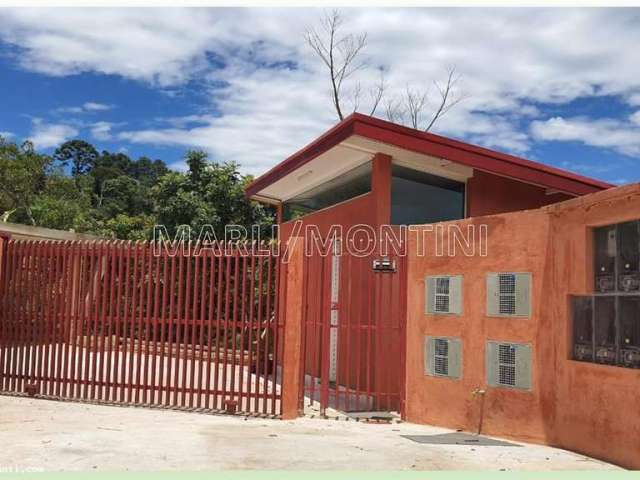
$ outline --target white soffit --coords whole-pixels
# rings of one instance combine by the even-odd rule
[[[473,176],[473,169],[466,166],[454,163],[448,160],[422,154],[383,143],[378,142],[362,136],[353,136],[343,142],[344,145],[370,152],[378,152],[386,154],[392,157],[394,163],[405,167],[462,182]]]
[[[365,137],[354,135],[268,186],[253,197],[265,200],[284,201],[343,174],[348,171],[370,160],[376,152],[383,153],[391,156],[394,163],[413,169],[463,182],[473,175],[473,169],[446,160],[417,153],[386,144],[371,140]]]

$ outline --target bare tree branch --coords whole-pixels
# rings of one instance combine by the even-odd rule
[[[342,33],[343,18],[337,9],[322,15],[317,29],[312,27],[306,28],[305,41],[325,66],[329,73],[332,103],[339,119],[343,121],[347,103],[352,105],[354,112],[358,110],[363,100],[362,85],[358,80],[353,88],[345,87],[345,82],[368,65],[361,57],[367,43],[367,34]],[[388,87],[382,70],[379,82],[367,90],[368,100],[370,104],[369,115],[374,116],[382,104],[387,120],[396,123],[407,123],[417,130],[426,123],[423,119],[429,103],[428,89],[414,89],[407,85],[403,95],[386,99]],[[465,98],[454,91],[459,78],[454,67],[450,67],[445,83],[434,82],[439,100],[434,112],[427,122],[424,131],[429,131],[444,115]]]
[[[374,86],[370,89],[369,93],[372,105],[370,111],[369,116],[374,116],[375,113],[385,94],[387,88],[386,79],[385,81],[384,71],[381,71],[379,82]]]
[[[464,99],[464,96],[453,97],[453,89],[456,83],[459,81],[460,77],[455,74],[456,70],[455,66],[448,68],[448,74],[446,83],[443,85],[437,82],[434,83],[440,95],[440,102],[429,123],[425,129],[425,131],[429,131],[437,121],[443,116],[452,108]]]
[[[330,13],[325,13],[321,19],[322,34],[313,28],[308,28],[305,37],[306,42],[327,67],[329,71],[332,90],[332,100],[340,121],[344,118],[343,107],[342,89],[344,81],[350,77],[356,72],[366,66],[366,62],[360,61],[358,57],[366,45],[366,33],[359,35],[349,34],[339,37],[339,32],[343,23],[342,18],[338,10],[334,10]]]
[[[420,120],[427,102],[427,91],[412,90],[407,84],[405,91],[404,104],[410,124],[414,129],[418,129],[420,125]]]

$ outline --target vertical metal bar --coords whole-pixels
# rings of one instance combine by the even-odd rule
[[[255,391],[255,398],[254,411],[257,413],[261,411],[260,406],[260,399],[261,387],[260,380],[262,372],[261,371],[261,343],[262,339],[263,311],[263,263],[264,261],[262,256],[258,256],[258,289],[257,293],[258,297],[258,303],[256,319],[257,328],[256,333],[256,354]],[[263,251],[263,242],[259,242],[259,251]]]
[[[123,287],[124,301],[122,317],[120,322],[122,330],[122,337],[119,341],[122,345],[122,355],[119,355],[121,363],[120,382],[120,402],[125,403],[127,384],[127,364],[129,360],[129,335],[131,335],[129,331],[130,309],[130,297],[133,291],[132,279],[131,276],[132,270],[131,266],[133,255],[132,243],[129,240],[124,246],[124,251],[125,271],[123,281]]]
[[[273,347],[272,372],[272,378],[271,383],[272,387],[271,406],[270,410],[272,415],[276,415],[276,393],[278,365],[279,355],[278,357],[279,348],[280,310],[279,311],[280,303],[280,266],[279,243],[275,243],[272,247],[271,252],[271,259],[275,266],[274,280],[271,285],[273,290],[274,305],[273,324],[274,329],[273,334]],[[277,249],[277,255],[275,254],[274,249]],[[284,365],[281,367],[284,369]]]
[[[83,294],[80,298],[80,303],[82,307],[81,347],[83,354],[83,372],[81,376],[81,384],[82,398],[87,399],[89,392],[89,373],[91,349],[91,345],[88,337],[91,333],[92,302],[90,302],[94,271],[95,261],[95,240],[88,244],[87,255],[88,268],[85,271],[82,280],[84,288]]]
[[[363,374],[362,361],[363,333],[365,313],[366,306],[364,300],[364,292],[367,287],[363,282],[363,261],[359,259],[355,259],[349,254],[353,261],[355,261],[356,270],[358,274],[355,292],[355,297],[352,301],[358,312],[355,328],[356,346],[356,382],[355,401],[356,409],[361,410],[360,395],[362,391],[362,380]],[[354,278],[352,282],[356,281]]]
[[[69,332],[69,340],[71,347],[71,366],[69,390],[69,397],[78,398],[80,388],[78,382],[78,378],[80,375],[79,365],[82,352],[78,352],[78,337],[81,324],[80,308],[82,304],[82,268],[84,261],[82,253],[84,246],[79,242],[71,242],[72,256],[72,283],[73,285],[71,289],[73,296],[71,304],[71,314],[72,326]]]
[[[9,390],[15,392],[17,389],[19,370],[20,347],[19,346],[21,338],[20,334],[21,322],[21,314],[23,295],[26,289],[23,288],[25,273],[25,262],[23,253],[24,249],[24,242],[15,242],[15,260],[16,266],[13,287],[13,294],[14,302],[12,324],[12,352],[11,356],[10,369],[12,373],[10,380]]]
[[[68,395],[67,388],[69,383],[68,370],[70,347],[68,335],[71,329],[71,312],[70,307],[72,303],[72,272],[73,258],[71,246],[67,240],[59,244],[61,260],[62,270],[60,281],[60,299],[58,312],[55,325],[55,332],[56,338],[59,344],[56,369],[59,381],[56,383],[55,395],[64,397]]]
[[[223,261],[226,257],[221,244],[217,243],[220,254],[217,261],[217,289],[216,312],[216,321],[215,352],[214,377],[214,403],[213,408],[218,410],[219,387],[220,353],[220,329],[222,317],[222,304],[223,282]]]
[[[187,406],[186,397],[188,387],[187,383],[188,347],[189,333],[188,328],[191,321],[191,300],[192,278],[191,239],[188,242],[188,255],[186,259],[187,263],[186,276],[186,284],[184,305],[183,336],[183,345],[181,359],[182,368],[181,369],[181,407]]]
[[[99,348],[98,344],[100,336],[98,332],[99,326],[99,315],[101,303],[101,289],[99,288],[102,274],[102,241],[94,242],[92,257],[94,265],[91,271],[90,286],[89,296],[87,298],[90,308],[91,314],[88,321],[90,372],[86,379],[89,381],[87,389],[90,385],[90,395],[91,399],[95,399],[96,395],[96,382],[98,354]]]
[[[30,322],[30,332],[29,336],[31,363],[29,378],[37,387],[36,388],[40,387],[40,362],[42,354],[41,350],[42,338],[42,331],[41,327],[44,321],[47,299],[46,291],[47,287],[47,274],[46,267],[47,241],[40,241],[37,246],[36,253],[36,263],[37,267],[35,281],[34,283],[36,290],[34,298],[35,307]]]
[[[209,303],[207,323],[207,352],[206,385],[205,408],[210,409],[211,385],[211,373],[212,364],[214,360],[213,355],[214,355],[211,343],[212,343],[212,334],[213,324],[216,289],[215,290],[216,255],[214,254],[215,244],[210,254],[209,288]]]
[[[169,311],[168,338],[168,355],[166,381],[166,389],[164,402],[165,406],[169,406],[171,402],[172,371],[173,365],[173,353],[175,344],[174,341],[177,328],[174,329],[174,314],[175,296],[176,292],[175,285],[176,271],[175,266],[177,253],[175,253],[171,258],[171,276],[169,286]],[[172,247],[173,251],[177,252],[177,243],[173,242]]]
[[[205,255],[200,251],[198,251],[198,255],[201,259],[202,268],[201,275],[200,313],[199,318],[199,341],[198,345],[199,349],[198,378],[198,383],[197,408],[201,408],[205,382],[203,376],[204,363],[206,358],[205,355],[204,342],[205,320],[207,301],[206,293],[207,294],[206,284],[207,274],[207,260]]]
[[[223,361],[222,380],[222,409],[227,398],[228,389],[227,386],[228,354],[229,315],[230,305],[231,281],[231,257],[229,254],[229,249],[230,243],[225,242],[225,257],[226,263],[225,280],[224,284],[225,288],[224,315],[223,340],[223,352],[222,357]]]
[[[351,316],[352,296],[352,272],[352,259],[350,255],[347,255],[344,262],[343,284],[346,284],[346,291],[342,289],[346,296],[343,294],[340,304],[343,305],[343,321],[341,322],[345,327],[346,352],[345,353],[345,411],[350,412],[350,401],[352,386],[352,380],[353,370],[351,366],[352,357],[351,353],[352,347],[352,334],[353,324]],[[347,250],[347,247],[343,252]]]
[[[254,412],[251,404],[253,388],[253,378],[257,377],[257,371],[255,377],[253,375],[252,371],[255,364],[253,358],[253,337],[254,323],[255,301],[256,260],[255,242],[251,242],[251,254],[250,271],[249,300],[248,338],[248,364],[247,381],[246,404],[246,412]]]
[[[165,282],[161,282],[161,254],[156,256],[155,267],[155,271],[153,276],[154,282],[153,318],[153,332],[152,336],[153,348],[153,355],[151,365],[150,390],[150,403],[155,404],[160,403],[161,399],[156,400],[156,393],[159,398],[161,395],[161,383],[157,384],[157,380],[161,378],[161,373],[157,372],[158,362],[158,346],[161,340],[158,336],[159,307],[160,295],[160,283],[167,283],[164,276]],[[165,269],[162,269],[163,275],[166,274]],[[159,366],[162,370],[162,359]],[[160,354],[163,358],[162,349]],[[165,328],[161,328],[163,333]]]
[[[178,292],[176,338],[175,342],[176,346],[173,394],[174,405],[177,405],[179,401],[178,395],[179,381],[179,374],[181,358],[181,331],[184,325],[183,320],[183,280],[185,255],[183,254],[182,247],[183,245],[181,241],[178,253],[179,257]]]
[[[135,339],[135,349],[132,353],[132,361],[135,353],[134,370],[134,389],[135,387],[134,403],[139,404],[141,400],[141,390],[144,386],[141,377],[143,349],[143,337],[142,333],[145,303],[145,283],[148,271],[146,251],[146,242],[142,241],[138,246],[140,250],[139,256],[140,264],[140,274],[138,284],[138,298],[136,320],[134,321]]]
[[[265,324],[265,338],[264,359],[263,382],[263,396],[262,413],[267,414],[269,372],[269,358],[271,347],[269,343],[271,339],[270,332],[273,324],[271,307],[272,305],[271,299],[272,265],[272,258],[270,254],[266,256],[267,267],[266,290],[265,289],[266,299]]]
[[[2,350],[0,358],[0,390],[7,391],[7,382],[12,373],[9,364],[10,353],[13,347],[13,342],[11,336],[11,325],[13,321],[13,313],[10,299],[15,298],[10,294],[14,282],[13,267],[15,254],[13,241],[9,238],[6,242],[3,256],[4,260],[4,265],[0,265],[0,276],[1,274],[0,284],[2,299],[2,317],[1,322],[2,340]]]
[[[93,298],[93,332],[91,336],[91,351],[90,355],[92,359],[91,390],[91,397],[94,401],[97,396],[97,392],[100,388],[98,380],[100,376],[102,365],[98,369],[98,365],[100,358],[100,345],[104,343],[103,336],[103,327],[104,317],[100,315],[104,302],[104,294],[107,290],[102,287],[102,280],[104,276],[104,242],[99,240],[95,254],[96,262],[96,271],[93,275],[92,282],[93,284],[91,294]]]
[[[162,302],[160,310],[161,327],[160,328],[160,335],[161,355],[159,360],[158,383],[158,397],[157,404],[163,404],[165,391],[164,387],[166,366],[166,346],[171,346],[170,342],[167,344],[167,322],[169,319],[166,314],[167,300],[167,296],[169,292],[168,277],[168,267],[169,265],[167,253],[164,248],[161,251],[163,276],[162,289]],[[158,248],[162,248],[162,244],[158,241]],[[169,337],[171,334],[169,329]]]
[[[133,247],[133,271],[131,295],[131,314],[129,318],[129,348],[126,355],[128,366],[127,391],[127,402],[130,403],[133,401],[134,376],[135,344],[137,333],[135,330],[137,315],[137,301],[139,289],[138,271],[139,267],[139,241],[135,241]]]
[[[108,289],[109,293],[107,315],[103,314],[103,318],[108,319],[107,330],[107,337],[106,349],[107,355],[106,359],[104,383],[105,385],[105,400],[110,401],[115,394],[112,390],[113,380],[112,370],[113,364],[114,347],[113,342],[114,324],[114,320],[117,316],[117,312],[115,312],[115,286],[117,259],[117,244],[114,242],[107,242],[107,270],[109,273],[108,280],[109,278]]]
[[[193,255],[193,260],[195,267],[193,285],[193,296],[191,312],[192,312],[191,321],[191,332],[189,349],[191,352],[191,358],[189,364],[189,384],[191,391],[189,398],[189,408],[194,408],[194,397],[197,392],[197,387],[195,374],[196,366],[196,357],[197,353],[196,342],[196,329],[198,322],[198,318],[197,316],[199,311],[198,306],[200,271],[200,265],[201,263],[199,255],[197,253]],[[196,242],[194,252],[199,252],[199,242]]]
[[[155,357],[155,349],[152,357],[149,344],[150,342],[151,316],[153,300],[152,293],[152,282],[155,282],[158,273],[154,266],[151,244],[145,241],[144,245],[146,249],[145,258],[148,258],[146,269],[147,294],[144,306],[145,321],[144,328],[144,339],[145,345],[141,363],[143,372],[142,380],[143,384],[142,395],[142,403],[147,405],[149,397],[154,393],[154,385],[150,383],[150,374],[149,370],[150,364],[150,360]]]
[[[41,241],[32,243],[31,258],[32,262],[30,272],[29,312],[25,319],[25,359],[24,363],[25,369],[24,373],[23,390],[28,382],[30,384],[33,378],[35,365],[34,364],[35,357],[34,346],[34,335],[35,325],[38,319],[38,310],[40,309],[42,288],[40,288],[40,278],[38,270],[40,267],[40,251],[39,247]]]
[[[113,366],[114,383],[113,394],[113,401],[117,401],[122,398],[122,393],[124,378],[121,374],[120,362],[121,360],[121,346],[124,329],[123,321],[125,316],[122,309],[124,301],[122,297],[126,292],[127,283],[125,277],[125,256],[126,254],[124,241],[120,241],[115,244],[118,265],[117,282],[115,313],[115,346]]]
[[[240,280],[240,261],[238,243],[233,246],[234,265],[233,282],[233,304],[231,341],[232,345],[230,379],[230,397],[233,401],[235,395],[236,351],[237,316],[238,308],[239,289],[238,285]]]
[[[61,301],[64,297],[62,296],[60,279],[62,268],[60,247],[61,243],[56,241],[51,244],[53,264],[53,281],[51,285],[52,298],[51,315],[46,326],[48,339],[45,351],[45,361],[48,363],[46,368],[48,379],[46,394],[51,397],[55,392],[56,386],[60,384],[61,379],[57,367],[59,363],[59,344],[56,326],[59,321],[59,310]]]
[[[66,309],[66,305],[70,303],[70,296],[67,292],[67,285],[70,283],[68,279],[68,253],[67,242],[57,242],[58,272],[58,285],[56,291],[58,295],[56,309],[56,314],[52,326],[52,334],[56,341],[54,370],[57,379],[51,395],[60,396],[66,383],[66,369],[65,362],[68,345],[66,340],[65,333],[68,329],[69,316],[65,315]]]
[[[300,410],[304,410],[304,399],[307,391],[306,384],[307,360],[308,342],[308,338],[309,296],[308,292],[309,288],[309,270],[310,272],[309,258],[304,255],[303,260],[302,300],[303,313],[301,329],[301,364],[299,380],[300,389],[298,407]],[[285,288],[286,290],[289,282],[285,275]],[[286,311],[286,302],[285,304],[282,311]],[[286,301],[287,297],[286,292],[283,298]]]
[[[240,343],[238,347],[239,355],[238,394],[237,396],[241,411],[245,411],[244,400],[244,387],[245,377],[244,373],[245,363],[245,347],[244,336],[246,324],[247,290],[246,292],[247,262],[247,253],[246,255],[247,245],[245,241],[243,250],[245,253],[241,255],[242,259],[240,276],[241,288],[240,298],[241,300],[240,327],[239,339]]]

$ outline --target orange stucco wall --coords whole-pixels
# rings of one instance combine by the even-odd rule
[[[597,193],[539,209],[450,222],[461,226],[486,224],[488,228],[487,255],[470,257],[459,255],[453,257],[419,256],[415,253],[419,237],[424,234],[427,241],[433,240],[434,232],[414,232],[410,237],[408,268],[407,320],[406,417],[409,421],[477,431],[481,416],[483,433],[545,443],[581,452],[632,468],[640,468],[640,370],[575,362],[570,359],[570,342],[569,295],[592,292],[590,227],[640,218],[640,184]],[[532,391],[487,387],[485,367],[485,344],[488,339],[532,344]],[[486,315],[486,272],[519,271],[532,273],[532,310],[530,318],[491,318]],[[425,335],[460,337],[463,343],[463,368],[460,380],[425,376],[423,343]],[[424,314],[424,276],[436,274],[463,274],[463,313],[458,316],[437,316]],[[486,390],[485,397],[471,394],[477,388]]]

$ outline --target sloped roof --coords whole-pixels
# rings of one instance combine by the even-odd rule
[[[261,191],[317,157],[335,147],[352,136],[364,137],[370,140],[432,157],[436,157],[479,170],[533,184],[553,190],[574,195],[582,195],[614,187],[612,184],[522,158],[434,134],[413,129],[362,114],[354,113],[336,125],[307,146],[292,155],[256,179],[245,188],[247,197],[259,196]]]

